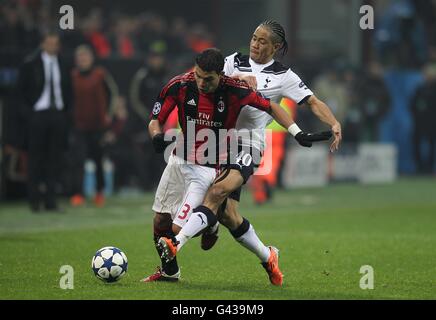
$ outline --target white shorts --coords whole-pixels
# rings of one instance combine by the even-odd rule
[[[169,213],[174,223],[182,228],[189,218],[193,209],[202,204],[204,198],[208,189],[216,177],[217,173],[215,169],[194,164],[189,164],[180,158],[171,154],[166,167],[161,177],[156,193],[154,202],[152,208],[154,212],[161,213]]]

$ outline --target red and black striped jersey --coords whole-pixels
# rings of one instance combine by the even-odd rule
[[[224,141],[219,141],[219,130],[227,130],[235,128],[236,123],[239,113],[244,106],[249,105],[265,112],[271,113],[271,108],[270,101],[262,97],[260,93],[252,90],[243,82],[226,76],[222,76],[217,89],[212,93],[203,93],[198,90],[195,79],[194,72],[190,72],[175,77],[169,81],[160,93],[154,106],[151,116],[152,119],[157,119],[162,126],[171,112],[176,107],[178,107],[178,113],[179,123],[183,133],[185,146],[191,143],[196,148],[185,153],[184,160],[193,160],[189,155],[194,150],[197,155],[197,149],[206,142],[202,139],[197,139],[199,132],[203,129],[210,129],[216,133],[216,147]],[[195,143],[187,141],[187,131],[188,127],[195,127]],[[222,154],[222,150],[216,150],[216,154]],[[195,162],[198,163],[197,158]]]

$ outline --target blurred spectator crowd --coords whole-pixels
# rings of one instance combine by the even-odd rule
[[[2,129],[3,169],[10,180],[20,183],[26,178],[26,128],[18,104],[16,86],[19,76],[19,68],[26,57],[34,53],[40,46],[42,32],[55,28],[59,31],[62,56],[71,70],[78,69],[76,49],[84,44],[92,50],[93,63],[104,70],[107,99],[107,117],[99,142],[103,147],[103,154],[115,164],[115,189],[131,186],[147,190],[154,188],[166,163],[153,154],[145,125],[156,95],[162,86],[173,76],[191,68],[194,55],[208,47],[215,46],[215,39],[205,24],[191,23],[181,16],[167,19],[156,13],[147,11],[130,14],[95,8],[81,15],[75,12],[74,30],[59,30],[59,15],[53,15],[46,2],[37,0],[19,0],[0,2],[0,91],[3,108],[4,125]],[[399,0],[388,2],[382,12],[377,12],[376,28],[371,35],[371,58],[360,66],[352,66],[343,59],[328,61],[309,76],[301,73],[315,93],[331,107],[344,129],[344,142],[355,143],[364,141],[395,143],[399,150],[399,168],[401,173],[434,173],[436,128],[433,124],[436,117],[435,95],[436,89],[436,7],[433,1],[419,1]],[[70,147],[77,140],[71,119]],[[73,194],[74,186],[66,186],[64,192]],[[67,165],[72,156],[65,154],[66,168],[75,167]],[[233,52],[235,48],[221,48],[225,54]],[[176,126],[176,118],[169,125]],[[71,181],[66,173],[64,180]]]
[[[310,84],[314,92],[329,105],[343,126],[345,143],[370,142],[393,143],[398,149],[398,172],[405,174],[436,174],[435,158],[436,128],[435,124],[436,110],[436,1],[430,0],[413,1],[409,0],[376,1],[380,6],[375,8],[376,18],[374,31],[367,31],[371,37],[362,51],[367,53],[367,59],[358,66],[352,65],[342,56],[321,62],[320,71],[316,70]]]
[[[176,67],[175,72],[188,66],[190,62],[190,55],[213,45],[213,36],[204,24],[198,23],[190,24],[181,16],[168,20],[156,13],[145,11],[134,15],[94,8],[82,15],[75,10],[74,17],[74,30],[61,30],[63,54],[71,58],[75,48],[79,45],[85,43],[90,44],[95,51],[96,57],[100,59],[113,58],[123,58],[127,59],[142,58],[153,46],[165,51],[172,60],[172,67]],[[59,27],[59,19],[61,15],[47,5],[51,2],[35,0],[14,0],[0,2],[0,41],[2,54],[17,55],[22,58],[33,51],[39,45],[39,36],[42,31]]]
[[[83,182],[80,171],[86,159],[92,159],[96,164],[96,191],[101,194],[103,169],[112,167],[100,164],[109,160],[114,164],[114,191],[134,189],[151,190],[156,186],[165,165],[162,157],[153,153],[147,130],[147,122],[157,95],[165,84],[175,75],[189,70],[192,66],[193,57],[203,49],[214,46],[213,37],[205,25],[198,23],[189,24],[183,17],[175,17],[169,21],[159,14],[147,11],[129,15],[112,11],[105,12],[100,8],[94,8],[84,15],[74,14],[74,30],[59,30],[59,15],[49,14],[54,11],[46,6],[49,2],[28,0],[24,1],[3,1],[0,5],[0,90],[5,112],[3,116],[5,124],[2,135],[5,176],[13,182],[8,184],[7,193],[25,194],[22,183],[27,177],[29,169],[28,162],[30,120],[23,110],[20,99],[23,93],[19,87],[20,69],[26,59],[37,54],[43,41],[42,34],[55,30],[59,34],[60,46],[59,55],[72,74],[72,108],[68,112],[69,120],[67,146],[63,161],[64,167],[58,191],[64,194],[77,195]],[[91,96],[96,89],[99,93],[100,87],[87,88],[86,79],[87,74],[96,81],[101,81],[105,97],[95,101]],[[167,126],[176,126],[177,117],[173,116]],[[76,197],[73,202],[81,203],[80,199]]]

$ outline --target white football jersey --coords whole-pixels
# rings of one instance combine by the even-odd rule
[[[224,72],[226,76],[245,75],[251,75],[256,77],[257,83],[257,90],[267,98],[274,102],[279,103],[282,97],[287,97],[299,104],[304,103],[313,93],[295,73],[291,69],[284,66],[279,62],[272,60],[265,64],[257,64],[246,55],[237,52],[225,58]],[[251,131],[251,140],[242,138],[242,144],[246,146],[252,146],[260,150],[265,149],[265,135],[264,130],[273,120],[270,115],[255,108],[250,106],[245,106],[241,111],[236,124],[236,129],[247,129]]]

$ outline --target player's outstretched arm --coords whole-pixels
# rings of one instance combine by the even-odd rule
[[[316,133],[304,133],[293,120],[290,115],[283,110],[277,103],[271,102],[271,116],[282,126],[288,130],[292,134],[299,144],[305,147],[311,147],[313,142],[329,140],[332,135],[332,131],[327,131]]]
[[[282,126],[287,129],[288,128],[295,123],[291,116],[285,111],[276,103],[271,101],[270,103],[271,105],[271,116]]]
[[[307,101],[313,113],[323,122],[331,126],[331,129],[334,136],[334,139],[330,146],[330,151],[332,152],[338,150],[340,142],[341,142],[342,138],[341,126],[333,114],[328,106],[314,95],[312,95]]]

